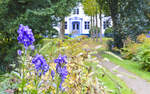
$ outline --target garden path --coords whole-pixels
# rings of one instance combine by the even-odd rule
[[[100,62],[100,66],[101,65],[106,68],[115,75],[117,76],[125,82],[127,86],[133,90],[134,93],[135,91],[135,94],[150,94],[150,82],[148,82],[145,80],[139,77],[123,68],[118,65],[115,64],[111,62],[107,59],[106,58],[102,58],[99,54],[95,55],[100,59],[102,60],[102,59],[104,60]]]
[[[107,69],[115,75],[124,81],[128,87],[132,89],[135,94],[150,94],[150,82],[147,82],[147,81],[143,79],[128,71],[120,66],[113,63],[106,58],[102,58],[100,55],[100,53],[96,53],[98,54],[92,54],[97,57],[98,57],[98,58],[100,62],[99,64],[106,68]],[[89,39],[87,43],[87,41],[83,42],[83,46],[85,44],[87,44],[92,51],[93,48],[93,51],[98,50],[100,48],[105,48],[105,46],[104,45],[100,45],[95,42],[94,42],[90,40]],[[103,40],[104,44],[106,43]]]

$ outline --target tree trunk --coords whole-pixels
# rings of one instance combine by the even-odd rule
[[[109,6],[111,14],[111,16],[113,23],[113,34],[114,42],[114,46],[118,48],[122,48],[123,46],[122,36],[121,32],[121,28],[120,21],[118,17],[119,12],[118,11],[119,1],[117,0],[109,0]]]
[[[93,22],[92,17],[91,15],[91,19],[90,30],[91,30],[90,33],[91,39],[93,37],[93,33],[92,30]]]
[[[97,12],[97,8],[96,10],[96,43],[98,40],[98,25]]]
[[[94,41],[94,29],[93,31],[94,27],[93,29],[94,25],[94,16],[92,16],[92,27],[91,28],[92,38]]]
[[[93,40],[95,40],[95,29],[94,31],[95,27],[94,29],[95,23],[95,16],[93,14],[93,30],[92,28],[93,36]]]
[[[65,29],[65,19],[63,18],[62,22],[61,20],[61,25],[60,34],[60,38],[63,39],[64,39]]]
[[[100,9],[99,20],[100,18],[100,41],[102,44],[102,14]]]

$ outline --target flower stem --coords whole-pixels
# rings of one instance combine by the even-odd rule
[[[59,88],[60,82],[60,78],[59,78],[57,83],[57,87],[56,94],[59,94]]]
[[[25,79],[24,80],[25,76],[24,78],[25,72],[24,68],[25,70],[24,66],[26,58],[26,54],[24,53],[22,66],[23,74],[22,81],[21,90],[21,94],[23,94],[24,91]],[[25,48],[24,51],[25,53]]]
[[[37,73],[36,82],[36,94],[38,94],[38,86],[42,76],[39,77],[39,73]]]

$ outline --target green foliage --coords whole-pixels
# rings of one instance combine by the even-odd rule
[[[18,47],[15,41],[11,40],[12,41],[3,40],[5,41],[1,41],[0,44],[1,45],[0,48],[0,61],[1,59],[0,64],[0,71],[5,72],[9,71],[13,69],[11,66],[8,65],[11,64],[17,63],[17,57],[16,59],[17,53],[17,49]]]
[[[107,50],[112,51],[113,45],[114,44],[112,40],[109,40],[106,42],[107,46]]]
[[[140,49],[138,53],[137,52],[136,58],[139,63],[141,63],[143,69],[147,71],[150,71],[150,49],[149,51],[150,47],[146,48],[147,47],[143,47],[141,48]],[[140,51],[141,50],[143,51]]]
[[[52,27],[57,24],[59,22],[67,15],[71,12],[72,8],[76,6],[78,0],[0,0],[0,43],[1,44],[0,49],[0,57],[1,61],[0,63],[1,67],[4,67],[6,64],[8,66],[9,63],[12,63],[16,61],[16,51],[18,43],[17,42],[17,30],[19,25],[21,24],[28,25],[32,30],[36,39],[36,43],[41,39],[46,36],[47,37],[52,38],[53,35],[57,35],[58,33],[59,32]],[[6,68],[2,68],[2,70],[8,69]]]
[[[83,0],[82,3],[84,7],[83,8],[83,9],[86,15],[87,14],[88,16],[92,16],[97,14],[98,6],[97,2],[95,1],[97,0]]]
[[[113,23],[114,45],[119,48],[122,48],[123,46],[123,40],[124,40],[128,37],[132,38],[132,40],[136,40],[136,37],[141,34],[145,31],[149,30],[149,21],[150,23],[148,16],[145,14],[148,14],[150,12],[149,9],[150,8],[148,4],[148,0],[106,0],[106,2],[108,5],[109,10],[111,18],[112,18]]]
[[[105,16],[110,16],[110,11],[109,6],[107,0],[96,0],[97,4],[98,4],[98,8],[99,12],[105,14]]]
[[[150,49],[149,51],[150,47],[150,39],[145,40],[143,43],[140,44],[137,50],[137,52],[135,56],[136,56],[135,59],[137,61],[141,64],[143,69],[147,71],[150,71]]]
[[[147,70],[145,71],[150,71],[150,49],[149,51],[150,47],[150,39],[148,38],[143,34],[139,36],[138,37],[137,39],[138,43],[136,43],[128,39],[127,43],[126,41],[127,45],[122,49],[122,54],[124,58],[128,59],[132,59],[132,60],[136,61],[141,64],[142,69]]]
[[[126,38],[128,39],[124,41],[124,46],[121,50],[122,56],[124,59],[133,59],[135,56],[137,52],[137,50],[138,44],[131,40],[131,38]]]
[[[113,32],[112,27],[110,27],[106,29],[105,32],[106,33],[112,33]]]
[[[95,28],[97,27],[96,26],[92,27],[89,31],[90,35],[92,32],[96,34],[96,30],[98,29],[98,32],[100,32],[100,28],[99,27]]]
[[[4,94],[17,93],[17,89],[18,85],[17,80],[14,75],[10,74],[6,74],[4,75],[0,75],[0,86],[1,86],[0,90],[0,94]]]
[[[113,37],[113,32],[112,27],[110,27],[106,29],[104,34],[106,38],[107,37]]]
[[[139,0],[135,1],[127,0],[128,1],[124,1],[120,2],[123,4],[120,4],[120,22],[122,30],[122,32],[124,36],[124,38],[130,37],[132,40],[136,40],[137,36],[138,36],[148,30],[150,25],[149,20],[147,16],[145,14],[146,11],[149,12],[150,14],[150,12],[146,10],[150,10],[148,9],[150,8],[147,2],[149,0]]]

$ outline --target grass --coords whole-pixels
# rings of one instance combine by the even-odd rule
[[[119,59],[109,54],[103,53],[102,51],[101,55],[102,57],[107,58],[112,62],[116,64],[121,66],[131,72],[144,79],[148,81],[150,81],[150,72],[145,71],[141,69],[141,65],[138,63],[130,60],[126,60],[122,59],[124,60],[119,60]]]
[[[134,94],[133,91],[126,86],[125,81],[124,83],[121,79],[114,75],[110,72],[107,70],[103,68],[102,70],[102,68],[98,68],[97,66],[98,62],[97,64],[89,63],[85,65],[90,66],[93,68],[94,72],[98,73],[98,75],[95,75],[103,82],[104,86],[108,87],[106,89],[104,89],[110,93],[107,94]],[[104,70],[104,76],[100,75],[101,72],[102,74]],[[119,87],[119,86],[121,86],[120,90]]]

